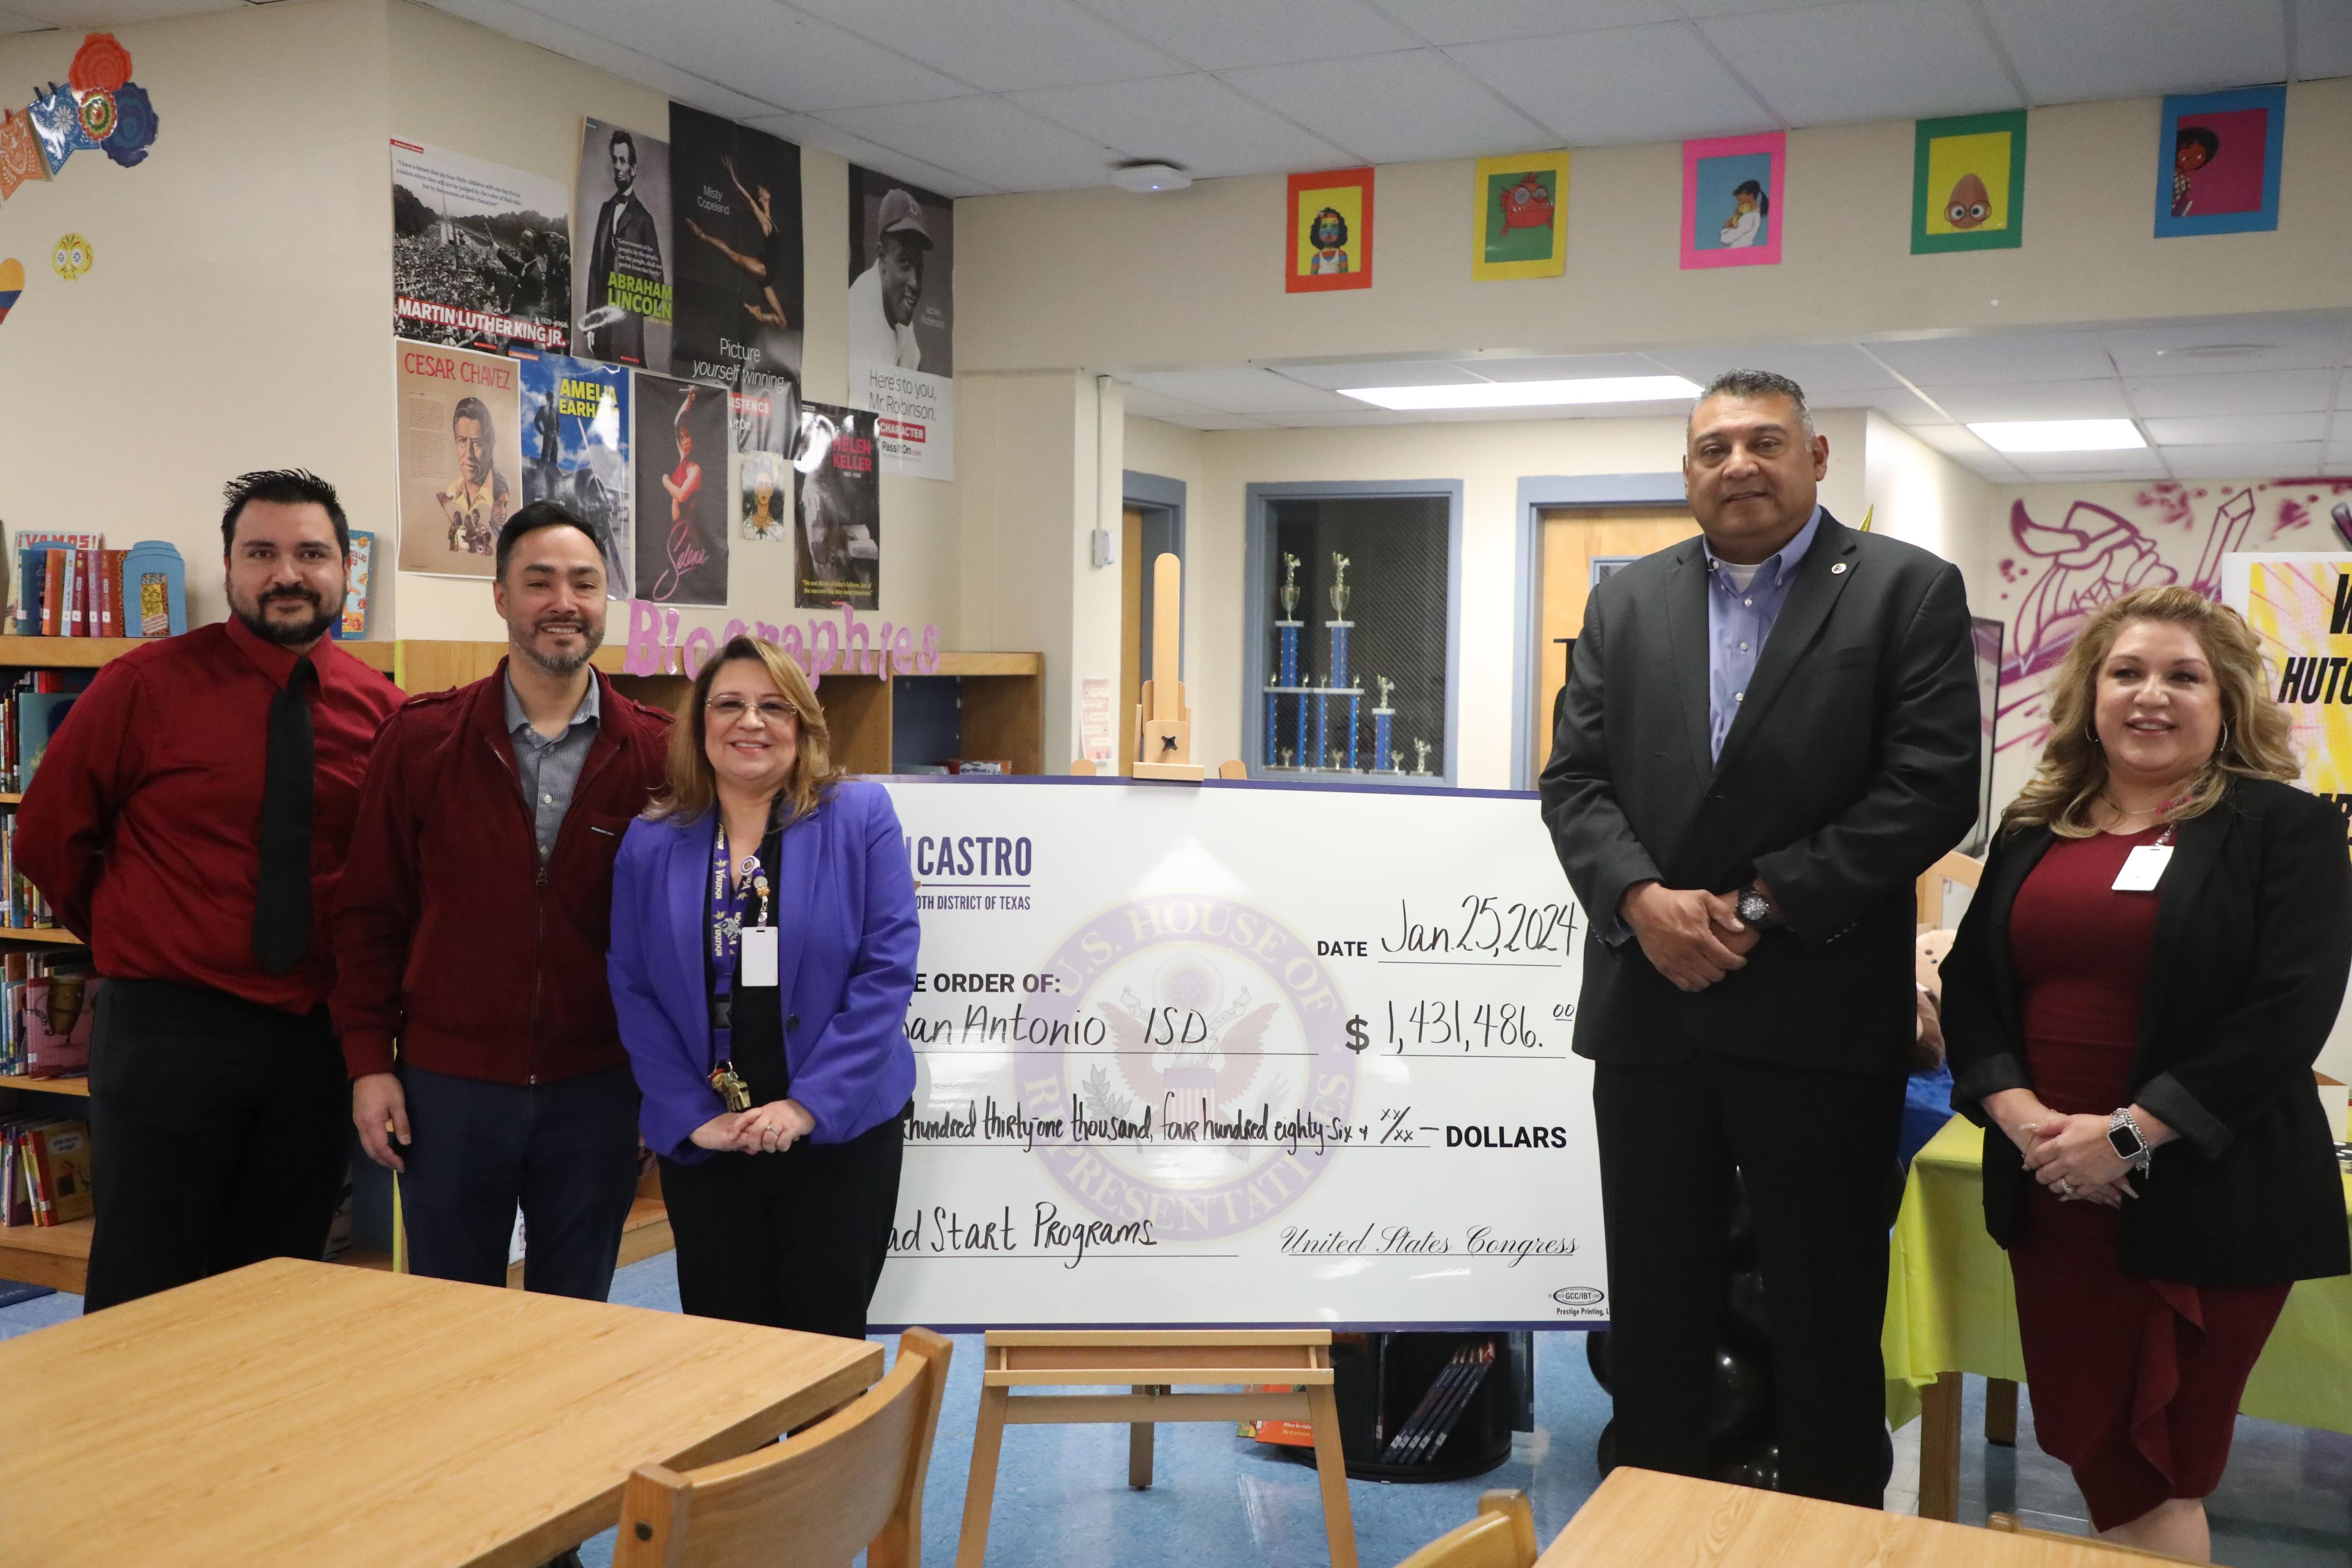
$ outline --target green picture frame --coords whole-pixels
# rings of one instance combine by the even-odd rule
[[[1911,216],[1912,255],[2021,247],[2026,194],[2028,114],[2022,110],[1917,121],[1915,126],[1915,163]]]

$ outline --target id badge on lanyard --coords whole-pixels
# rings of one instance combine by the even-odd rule
[[[2173,829],[2168,826],[2156,843],[2133,847],[2110,890],[2141,892],[2156,891],[2174,853]]]

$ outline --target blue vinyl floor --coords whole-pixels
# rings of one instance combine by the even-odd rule
[[[1139,1568],[1305,1568],[1328,1562],[1314,1471],[1235,1437],[1230,1425],[1159,1427],[1155,1487],[1142,1493],[1126,1487],[1126,1430],[1116,1426],[1015,1427],[1006,1433],[990,1549],[990,1568],[1036,1568],[1074,1563]],[[1549,1542],[1598,1484],[1593,1448],[1611,1405],[1590,1376],[1580,1335],[1538,1335],[1535,1433],[1517,1437],[1510,1461],[1485,1476],[1458,1483],[1410,1486],[1350,1483],[1360,1557],[1367,1568],[1388,1568],[1424,1542],[1470,1517],[1481,1489],[1512,1486],[1530,1492],[1541,1538]],[[2241,1418],[2228,1475],[2210,1504],[2217,1561],[2242,1568],[2352,1568],[2352,1437]],[[1982,1383],[1969,1379],[1960,1493],[1962,1521],[1979,1523],[1990,1510],[2015,1511],[2037,1528],[2084,1532],[2082,1504],[2064,1468],[2033,1446],[2030,1409],[2021,1401],[2019,1446],[2012,1450],[1982,1444]],[[952,1563],[977,1405],[980,1344],[959,1337],[925,1500],[924,1558],[941,1568]],[[621,1270],[612,1299],[635,1307],[676,1310],[673,1259],[666,1254]],[[0,1339],[79,1315],[79,1298],[56,1295],[0,1308]],[[1891,1506],[1906,1507],[1916,1475],[1916,1424],[1900,1436]],[[610,1568],[610,1533],[583,1548],[588,1568]]]

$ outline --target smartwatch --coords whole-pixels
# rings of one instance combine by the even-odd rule
[[[2118,1109],[2111,1114],[2106,1137],[2115,1153],[2144,1175],[2148,1172],[2151,1151],[2136,1119],[2128,1109]]]
[[[1736,914],[1744,924],[1760,931],[1773,928],[1780,923],[1769,901],[1761,891],[1751,885],[1741,889],[1737,896]]]

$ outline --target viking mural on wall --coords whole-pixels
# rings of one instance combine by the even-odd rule
[[[2352,494],[2352,478],[2283,479],[2253,483],[2176,481],[2086,486],[2070,499],[2056,486],[2018,498],[2011,508],[2010,531],[2016,551],[1996,563],[2000,586],[1993,603],[1973,606],[2006,625],[2000,681],[1996,799],[2006,799],[2023,781],[2048,738],[2046,684],[2084,623],[2101,605],[2141,587],[2181,584],[2220,599],[2222,555],[2234,551],[2319,551],[2352,542],[2352,505],[2339,528],[2331,511]]]

